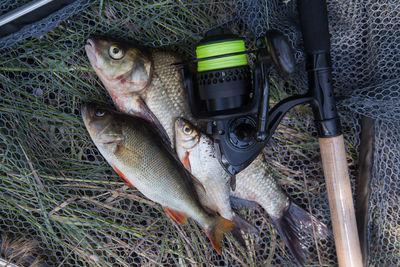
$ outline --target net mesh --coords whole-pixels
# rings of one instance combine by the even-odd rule
[[[229,234],[223,243],[223,255],[216,254],[202,230],[193,221],[182,227],[168,220],[159,206],[144,197],[136,190],[126,185],[112,170],[92,143],[80,116],[80,102],[94,100],[111,104],[110,98],[91,67],[84,51],[85,40],[93,35],[116,36],[120,39],[136,40],[142,44],[155,47],[168,46],[190,56],[194,45],[207,30],[224,25],[246,38],[249,49],[253,46],[253,38],[264,35],[268,29],[278,29],[288,37],[294,49],[298,67],[296,73],[286,80],[273,73],[271,74],[272,100],[276,102],[292,94],[306,92],[307,84],[295,1],[180,1],[168,0],[163,2],[141,1],[77,1],[35,25],[25,27],[15,34],[0,39],[0,163],[0,224],[2,232],[10,236],[37,240],[45,265],[55,266],[114,265],[129,266],[134,264],[169,265],[188,264],[233,265],[293,265],[295,261],[281,239],[267,214],[260,208],[238,210],[239,214],[260,230],[258,236],[248,236],[246,248],[241,247]],[[357,173],[361,114],[374,118],[376,132],[368,227],[370,265],[397,265],[399,261],[400,136],[399,132],[400,64],[399,6],[396,0],[374,1],[347,1],[336,0],[328,2],[332,51],[334,89],[345,99],[339,103],[350,172],[354,192]],[[329,210],[313,116],[308,106],[299,106],[292,110],[283,120],[264,152],[269,169],[287,194],[297,203],[331,228]],[[323,240],[305,242],[310,253],[307,263],[337,265],[333,237]],[[21,5],[28,1],[3,1],[0,5],[0,15]]]

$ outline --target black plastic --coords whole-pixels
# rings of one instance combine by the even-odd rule
[[[257,156],[262,150],[274,133],[280,122],[287,112],[295,106],[300,104],[313,102],[314,98],[307,95],[299,95],[289,97],[275,105],[268,114],[268,121],[264,140],[257,140],[259,132],[254,135],[256,129],[255,126],[259,118],[252,116],[241,117],[225,120],[210,122],[207,127],[207,133],[213,135],[218,144],[217,149],[218,147],[221,157],[221,162],[226,169],[231,175],[235,175],[249,165]],[[242,123],[246,123],[249,124],[255,129],[251,131],[251,135],[247,135],[246,138],[239,138],[237,132],[236,127]]]
[[[330,46],[327,15],[326,0],[298,0],[298,8],[301,27],[302,32],[305,51],[307,53],[313,54],[316,53],[329,53]]]
[[[218,43],[222,41],[226,41],[243,40],[243,39],[236,35],[232,34],[232,33],[229,29],[225,28],[217,28],[211,30],[207,32],[206,33],[204,37],[197,45],[198,46],[214,43]]]
[[[296,95],[287,98],[277,104],[272,108],[270,114],[269,112],[268,131],[268,135],[265,140],[265,142],[269,142],[268,141],[272,136],[280,122],[289,110],[297,105],[305,103],[310,103],[315,100],[314,99],[314,98],[307,95]]]
[[[257,130],[256,137],[257,141],[261,142],[266,140],[268,134],[267,131],[267,127],[269,116],[268,117],[269,107],[269,81],[266,79],[264,79],[264,87],[262,95],[261,103],[260,104],[258,113]]]
[[[308,82],[309,90],[308,95],[313,98],[312,105],[319,137],[332,137],[339,136],[341,132],[340,122],[336,108],[336,103],[332,87],[331,78],[330,44],[329,39],[327,12],[325,0],[298,0],[298,6],[306,56],[306,69],[308,73]]]
[[[240,108],[249,104],[249,94],[252,90],[251,83],[250,70],[248,66],[242,66],[238,67],[219,70],[215,70],[196,73],[196,80],[200,101],[204,101],[204,109],[205,115],[210,116],[215,115],[215,111],[226,111]]]
[[[295,61],[288,42],[285,36],[276,31],[269,31],[266,38],[258,38],[257,43],[256,60],[254,65],[252,79],[250,79],[250,72],[248,66],[193,73],[189,69],[188,64],[199,60],[192,60],[188,62],[176,64],[181,68],[185,87],[188,93],[189,103],[193,117],[209,121],[207,128],[207,133],[213,136],[216,141],[216,147],[220,154],[220,159],[224,167],[230,174],[234,175],[249,165],[263,149],[286,112],[294,106],[306,102],[313,101],[313,98],[307,95],[293,96],[277,104],[270,112],[269,107],[269,70],[272,65],[277,66],[282,74],[289,74],[294,71]],[[203,43],[218,41],[217,37],[207,36]],[[239,77],[243,77],[233,82],[224,80],[228,77]]]
[[[259,63],[256,63],[253,73],[252,83],[249,77],[250,73],[242,74],[242,81],[237,78],[237,84],[233,83],[239,88],[233,88],[230,83],[226,83],[226,86],[221,84],[211,85],[211,87],[207,89],[209,94],[203,89],[201,97],[199,87],[203,87],[204,85],[200,83],[199,79],[195,79],[193,78],[208,72],[192,73],[189,68],[188,64],[176,64],[181,69],[184,85],[188,94],[189,105],[192,113],[195,118],[203,120],[224,120],[241,116],[245,116],[257,113],[262,91],[262,76]],[[231,96],[231,92],[223,91],[224,88],[229,89],[231,91],[242,92],[242,90],[247,90],[246,94],[242,96],[242,105],[239,106],[237,103],[219,103],[208,101],[208,107],[206,101],[206,96],[221,96],[220,93],[225,93],[229,96]],[[223,105],[229,106],[229,109],[216,109],[217,104],[219,108]],[[222,70],[211,71],[213,72],[213,78],[216,73],[220,73]],[[248,66],[236,67],[239,68],[248,68]],[[234,70],[237,68],[231,68],[227,70]],[[244,75],[246,80],[247,81],[243,81]],[[219,93],[219,89],[223,89]],[[204,78],[200,78],[201,81]]]
[[[258,142],[255,138],[257,118],[250,116],[245,116],[243,117],[239,117],[227,120],[219,120],[214,122],[212,127],[214,129],[210,130],[214,133],[214,138],[218,144],[217,148],[219,149],[221,157],[221,162],[225,168],[231,175],[235,175],[249,165],[257,156],[261,152],[265,145],[265,142]]]
[[[286,75],[293,73],[295,69],[295,62],[293,52],[286,37],[278,31],[274,30],[269,30],[266,35],[268,47],[269,52],[275,64],[278,68],[281,74]]]

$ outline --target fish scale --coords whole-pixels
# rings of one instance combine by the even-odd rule
[[[207,149],[212,145],[211,141],[208,137],[201,135],[198,143],[195,148],[190,150],[189,160],[191,173],[203,184],[208,199],[212,199],[212,202],[208,201],[208,205],[212,205],[211,209],[218,211],[220,215],[232,221],[234,215],[230,205],[229,195],[230,181],[230,177],[222,167],[215,155],[213,151]],[[177,151],[181,150],[177,146],[180,146],[179,141],[177,136],[176,148],[177,147]],[[177,154],[180,158],[184,155]]]
[[[106,155],[106,159],[109,159],[110,164],[118,169],[121,173],[126,174],[127,179],[142,193],[150,199],[154,200],[162,205],[181,210],[191,215],[194,213],[190,210],[195,210],[199,214],[199,207],[190,196],[187,192],[190,192],[182,181],[181,174],[171,158],[163,160],[162,156],[167,157],[166,153],[162,151],[162,147],[156,141],[153,134],[141,123],[134,129],[128,119],[127,122],[122,122],[118,123],[122,128],[124,140],[118,147],[115,153],[111,153],[106,148],[96,144],[100,149],[101,155]],[[202,221],[203,225],[205,220],[200,216],[195,218]],[[134,155],[140,155],[140,159]]]
[[[158,119],[170,138],[172,146],[174,146],[174,125],[176,118],[183,117],[196,125],[196,121],[191,114],[186,93],[178,67],[171,65],[182,60],[172,53],[168,53],[155,50],[152,54],[153,62],[153,75],[151,85],[151,90],[146,90],[141,97],[143,98],[149,108]]]
[[[280,218],[289,205],[289,199],[285,193],[281,189],[270,174],[264,161],[261,153],[250,165],[236,176],[236,186],[237,190],[231,191],[231,195],[238,198],[254,201],[261,205],[269,215],[276,218]]]

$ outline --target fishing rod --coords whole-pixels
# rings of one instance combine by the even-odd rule
[[[336,251],[338,258],[339,266],[362,266],[362,260],[358,234],[353,201],[347,163],[343,136],[341,129],[340,121],[336,107],[331,81],[331,69],[330,46],[326,0],[298,0],[298,7],[304,44],[304,48],[306,53],[306,69],[308,73],[308,78],[309,92],[315,97],[312,103],[314,116],[318,129],[319,141],[323,166],[331,214],[331,218],[335,241]]]

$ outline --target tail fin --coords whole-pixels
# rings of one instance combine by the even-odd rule
[[[220,254],[221,254],[221,248],[220,248],[224,233],[232,230],[235,224],[231,221],[219,216],[217,216],[215,222],[211,227],[211,229],[206,229],[206,233],[212,244],[212,245],[216,251]]]
[[[328,233],[327,227],[323,223],[319,221],[310,214],[300,207],[294,203],[290,202],[288,209],[284,212],[282,218],[272,218],[279,233],[279,234],[286,244],[289,249],[300,264],[304,265],[306,257],[306,245],[301,242],[302,233],[312,236],[314,232],[317,237],[322,239],[327,237]]]
[[[244,247],[245,247],[245,242],[243,237],[243,233],[251,233],[256,234],[258,233],[258,229],[237,215],[234,215],[233,219],[234,225],[233,230],[232,228],[232,233],[236,240]]]

